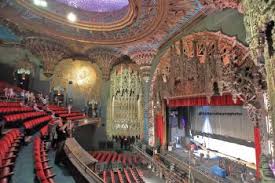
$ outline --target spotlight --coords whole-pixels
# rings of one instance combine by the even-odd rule
[[[43,0],[33,0],[33,3],[37,6],[43,7],[47,7],[48,5],[47,1]]]
[[[76,22],[77,18],[75,14],[71,12],[67,15],[67,17],[68,21],[72,22]]]

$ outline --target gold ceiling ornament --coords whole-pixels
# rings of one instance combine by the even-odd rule
[[[117,136],[142,136],[143,132],[143,110],[142,99],[143,101],[142,92],[142,86],[138,71],[133,69],[132,64],[120,64],[115,66],[112,72],[111,77],[110,97],[108,103],[107,126],[107,135],[110,137],[114,135]]]
[[[16,0],[17,3],[22,6],[31,11],[38,16],[48,19],[58,24],[62,24],[65,25],[79,29],[85,29],[91,31],[104,31],[109,32],[107,31],[119,30],[124,28],[130,25],[134,22],[138,15],[138,9],[139,11],[138,3],[134,0],[129,0],[129,7],[127,13],[119,20],[112,22],[97,22],[86,21],[79,19],[75,22],[71,22],[67,19],[66,15],[62,15],[45,8],[41,8],[37,6],[30,1],[26,0]],[[65,5],[63,5],[64,7],[62,8],[70,9],[77,14],[77,13],[82,14],[81,10],[75,9]],[[94,17],[95,16],[91,13],[85,12],[87,14],[86,16]],[[59,4],[58,4],[58,6],[63,6]],[[52,2],[50,3],[54,3],[56,2]]]

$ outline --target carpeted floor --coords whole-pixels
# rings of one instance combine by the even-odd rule
[[[33,142],[32,142],[27,145],[22,147],[20,150],[18,157],[17,156],[14,172],[14,176],[13,174],[11,183],[34,183],[34,177],[33,148]],[[54,164],[54,162],[55,152],[51,150],[51,151],[48,152],[48,156],[50,160],[49,164],[54,167],[51,169],[56,176],[54,177],[54,181],[57,183],[75,183],[74,179],[73,178],[65,167],[61,167]]]

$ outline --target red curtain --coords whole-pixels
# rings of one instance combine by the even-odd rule
[[[167,105],[170,107],[190,106],[241,106],[242,104],[242,100],[241,102],[238,98],[235,104],[233,100],[231,95],[224,95],[222,96],[215,96],[211,97],[211,99],[210,104],[208,101],[206,97],[205,96],[189,98],[175,99],[167,100]]]
[[[164,140],[163,136],[164,132],[163,129],[164,131],[164,124],[163,117],[162,113],[158,113],[156,116],[155,127],[156,139],[157,137],[160,141],[160,145],[163,145],[163,140]]]
[[[259,178],[260,178],[260,161],[261,151],[261,147],[260,140],[261,142],[260,135],[260,128],[258,127],[254,127],[254,139],[255,147],[256,163],[256,177]]]

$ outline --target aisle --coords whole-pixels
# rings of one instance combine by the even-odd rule
[[[34,183],[34,172],[33,151],[33,137],[30,144],[26,145],[27,146],[22,146],[18,155],[15,165],[14,174],[12,177],[11,183]],[[75,183],[74,179],[66,168],[55,165],[54,162],[55,152],[51,151],[48,152],[49,163],[53,168],[51,169],[56,176],[54,177],[54,181],[57,183]]]
[[[67,167],[60,166],[56,166],[58,165],[54,164],[55,154],[55,152],[51,150],[48,153],[48,157],[50,161],[49,165],[53,167],[53,169],[52,170],[56,176],[54,178],[55,182],[60,183],[75,183],[75,181],[70,173],[66,168]]]
[[[12,183],[33,183],[34,181],[34,172],[33,153],[33,141],[27,145],[21,147],[20,151],[16,160],[14,172],[14,174],[12,177]]]

